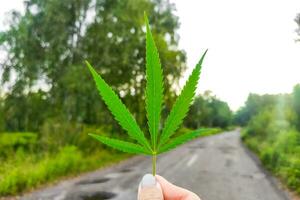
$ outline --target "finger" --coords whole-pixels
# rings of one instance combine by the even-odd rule
[[[162,189],[163,195],[165,200],[200,200],[200,199],[196,194],[185,189],[177,186],[169,182],[164,178],[158,175],[156,175],[156,178],[158,182],[159,182]]]
[[[139,186],[138,196],[138,200],[164,200],[161,188],[159,184],[154,176],[150,174],[146,174],[142,179],[142,180]]]

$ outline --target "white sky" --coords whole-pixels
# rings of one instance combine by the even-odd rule
[[[231,108],[235,110],[242,105],[250,92],[261,93],[280,93],[291,92],[293,87],[296,83],[300,83],[300,42],[295,43],[296,36],[295,31],[297,24],[293,21],[297,13],[300,13],[300,0],[191,0],[170,0],[176,4],[177,10],[176,14],[179,16],[181,24],[179,32],[180,37],[180,47],[184,49],[187,53],[189,72],[197,62],[202,52],[207,48],[209,49],[204,65],[199,86],[199,91],[210,90],[220,98],[228,102]]]
[[[0,12],[0,30],[7,28],[7,24],[5,23],[6,19],[5,14],[10,11],[14,9],[15,10],[22,11],[24,10],[23,1],[24,0],[3,0],[5,1],[1,1]]]
[[[293,87],[296,83],[300,83],[300,43],[294,43],[297,36],[295,33],[297,26],[294,20],[297,13],[300,13],[300,0],[190,0],[170,0],[176,4],[177,10],[175,14],[179,16],[181,26],[179,31],[180,39],[180,47],[187,52],[188,63],[189,69],[186,73],[186,77],[197,62],[204,50],[209,49],[204,65],[199,86],[199,93],[209,89],[221,99],[228,102],[231,108],[235,110],[242,105],[250,92],[259,93],[280,93],[291,92]],[[11,9],[22,10],[23,6],[23,0],[9,0],[2,2],[0,9],[0,30],[4,30],[3,22],[5,18],[4,14]]]

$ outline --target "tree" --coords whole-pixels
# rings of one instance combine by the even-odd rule
[[[0,132],[4,131],[4,123],[5,125],[4,118],[4,114],[3,116],[4,111],[3,107],[4,101],[2,97],[0,95]]]
[[[296,123],[295,123],[297,128],[298,128],[299,131],[300,129],[300,84],[298,84],[295,86],[294,87],[292,95],[292,97],[293,101],[292,99],[293,108],[296,114]]]
[[[193,104],[190,109],[189,113],[186,120],[185,121],[185,125],[188,127],[196,129],[196,128],[205,127],[219,127],[224,128],[230,125],[231,125],[232,119],[232,113],[227,103],[220,100],[213,95],[212,95],[210,91],[206,91],[203,95],[200,95],[196,97]]]
[[[253,94],[250,93],[245,103],[245,105],[238,110],[234,117],[234,121],[236,125],[237,124],[243,126],[247,124],[251,119],[254,116],[261,110],[266,107],[271,107],[276,104],[278,99],[278,95],[271,95],[267,94],[263,95]]]
[[[230,109],[227,103],[222,101],[215,98],[211,101],[210,105],[212,109],[211,116],[208,118],[211,119],[211,123],[213,127],[219,127],[224,128],[230,125],[232,120],[232,114]]]
[[[298,27],[298,29],[296,29],[297,34],[300,36],[300,13],[296,16],[295,21],[297,23]],[[299,42],[299,39],[298,40]]]
[[[192,105],[191,106],[188,114],[187,117],[184,122],[187,127],[195,129],[208,125],[207,121],[209,120],[207,119],[211,111],[211,109],[208,104],[208,101],[201,95],[200,95],[196,97]]]
[[[119,91],[121,97],[135,115],[144,116],[144,93],[143,89],[145,84],[145,42],[143,26],[143,11],[148,13],[164,69],[166,94],[167,110],[175,95],[173,91],[177,84],[182,72],[185,68],[185,53],[177,48],[178,44],[178,38],[176,31],[179,25],[177,17],[172,14],[174,6],[167,1],[155,0],[98,0],[94,1],[88,0],[51,0],[47,1],[39,0],[27,0],[26,5],[25,15],[12,11],[10,29],[0,34],[0,45],[8,54],[7,59],[0,65],[3,69],[2,83],[11,82],[11,74],[15,73],[18,78],[12,86],[11,95],[25,98],[28,92],[34,92],[37,84],[42,82],[44,87],[48,88],[47,94],[49,111],[48,117],[62,116],[62,120],[89,124],[113,122],[111,118],[96,92],[87,69],[82,65],[85,59],[89,60],[103,76],[106,81],[115,89]],[[145,123],[144,117],[139,117],[138,122]],[[13,120],[21,121],[19,117]]]
[[[50,109],[49,104],[46,93],[40,90],[36,92],[31,92],[25,95],[21,95],[13,92],[7,95],[3,104],[2,108],[2,112],[6,114],[3,115],[4,126],[4,130],[9,131],[19,131],[25,130],[38,131],[40,126],[47,117]]]

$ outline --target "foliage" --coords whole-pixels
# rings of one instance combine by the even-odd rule
[[[49,109],[50,111],[49,105],[50,103],[48,98],[47,100],[47,93],[41,90],[34,92],[30,92],[25,95],[21,94],[13,93],[8,93],[3,102],[3,107],[2,109],[5,114],[4,116],[3,114],[4,128],[7,131],[17,131],[28,130],[36,132],[44,121],[45,121],[49,114]],[[43,112],[40,111],[43,110]]]
[[[0,166],[0,196],[5,195],[9,195],[24,191],[46,182],[50,182],[60,177],[98,168],[121,160],[129,156],[125,154],[121,154],[117,152],[113,152],[104,150],[100,152],[94,152],[93,155],[84,156],[75,146],[66,146],[61,148],[58,153],[54,155],[50,154],[30,154],[25,156],[18,153],[15,158],[7,161]]]
[[[292,102],[293,108],[295,112],[296,115],[295,124],[298,130],[300,131],[300,84],[298,84],[294,87],[293,91]]]
[[[297,22],[298,28],[299,29],[296,29],[297,34],[300,35],[300,14],[297,14],[296,18],[295,19],[296,24]],[[296,40],[299,41],[300,39]]]
[[[184,123],[185,125],[186,126],[190,128],[195,129],[202,127],[216,127],[225,128],[231,125],[232,121],[232,113],[227,103],[220,100],[213,96],[210,91],[206,91],[203,95],[200,95],[196,97],[191,107],[188,115],[187,118]]]
[[[138,116],[137,121],[146,126],[145,116],[136,114],[145,113],[144,105],[145,65],[144,32],[142,28],[143,16],[142,9],[151,15],[150,22],[153,28],[153,36],[156,40],[159,52],[162,57],[161,62],[164,66],[164,73],[168,78],[164,79],[165,89],[165,98],[167,105],[164,109],[168,110],[175,97],[174,89],[185,67],[185,53],[178,48],[178,37],[175,31],[179,28],[178,18],[173,15],[174,6],[167,1],[153,0],[130,0],[126,1],[118,0],[114,1],[108,0],[86,0],[82,1],[76,0],[51,0],[47,1],[39,0],[30,0],[25,2],[26,9],[24,15],[15,11],[10,13],[9,18],[10,25],[8,30],[0,33],[0,48],[8,54],[5,60],[0,64],[3,71],[1,80],[9,90],[5,96],[4,109],[5,116],[3,128],[7,131],[31,131],[38,132],[41,127],[46,120],[55,118],[72,123],[99,124],[111,123],[115,132],[120,130],[108,113],[102,101],[97,101],[98,95],[93,89],[93,85],[89,80],[89,74],[82,66],[82,61],[86,59],[92,62],[96,68],[114,89],[118,90],[123,101],[127,103],[131,112]],[[40,87],[44,92],[36,92]],[[37,112],[41,110],[45,112]]]
[[[15,153],[13,152],[23,151],[32,152],[33,148],[36,146],[37,142],[37,135],[34,133],[1,133],[0,136],[0,161],[7,158],[12,155]]]
[[[280,95],[272,95],[267,94],[263,95],[253,94],[249,94],[244,106],[240,108],[237,112],[234,117],[234,123],[243,126],[247,125],[247,124],[251,119],[254,116],[260,111],[263,109],[268,108],[274,107],[278,102],[279,97]],[[281,95],[282,96],[284,96],[285,95]]]
[[[174,148],[180,144],[189,140],[208,130],[202,130],[196,131],[179,136],[173,139],[170,138],[178,128],[186,114],[193,99],[200,74],[201,67],[206,53],[205,52],[188,79],[181,93],[177,99],[168,117],[160,134],[159,131],[162,100],[163,86],[162,70],[158,53],[152,34],[149,27],[148,19],[145,14],[146,28],[146,75],[147,79],[146,94],[146,108],[148,121],[149,131],[151,138],[151,145],[150,145],[141,129],[129,111],[112,89],[87,61],[87,65],[96,83],[96,85],[100,95],[117,121],[132,139],[136,140],[139,144],[136,144],[93,134],[91,136],[103,143],[119,150],[130,153],[137,153],[151,155],[153,156],[153,174],[155,175],[155,170],[156,155],[170,149]]]
[[[56,153],[58,148],[61,148],[67,145],[77,146],[80,150],[86,154],[90,154],[100,148],[104,148],[104,146],[99,145],[99,143],[90,140],[88,133],[93,132],[97,134],[108,135],[120,135],[112,130],[110,126],[99,126],[74,123],[63,122],[55,119],[51,120],[47,120],[41,129],[41,133],[39,135],[39,142],[40,146],[35,148],[48,152]]]
[[[273,95],[272,104],[256,104],[261,106],[257,108],[256,114],[251,116],[251,118],[247,123],[247,125],[243,131],[242,137],[245,143],[255,152],[259,155],[264,165],[278,176],[292,189],[300,194],[300,133],[296,128],[298,124],[297,123],[296,116],[298,116],[296,107],[298,103],[295,99],[299,98],[297,89],[297,85],[292,94],[278,95]],[[261,102],[265,102],[270,100],[270,96],[265,95],[261,96],[257,95]]]
[[[4,119],[4,115],[2,114],[0,116],[0,132],[3,132],[4,130],[5,123]],[[0,113],[3,113],[4,113],[3,108],[4,101],[2,97],[1,96],[1,89],[0,92]]]

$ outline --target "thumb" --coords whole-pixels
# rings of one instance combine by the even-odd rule
[[[139,186],[138,193],[138,200],[164,200],[163,195],[160,184],[156,181],[156,179],[153,175],[149,174],[146,174],[142,179]]]

